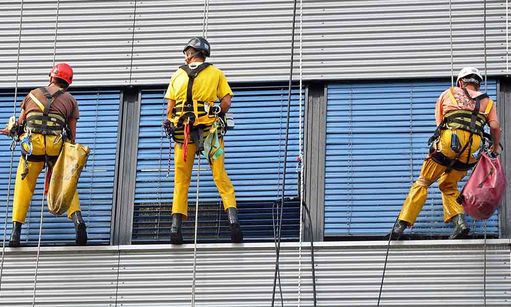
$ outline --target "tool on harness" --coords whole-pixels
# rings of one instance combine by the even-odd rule
[[[208,135],[204,141],[204,148],[202,151],[203,156],[206,158],[210,165],[214,162],[213,161],[220,157],[224,152],[221,146],[218,135],[218,130],[220,125],[218,121],[215,121],[211,127]]]
[[[438,126],[433,135],[428,141],[428,145],[430,145],[430,157],[436,162],[447,167],[445,171],[447,174],[453,169],[464,171],[471,169],[476,163],[469,163],[470,159],[470,154],[467,155],[467,159],[465,163],[458,160],[468,147],[469,152],[472,146],[474,133],[475,134],[479,135],[483,142],[487,135],[484,131],[484,127],[486,124],[486,117],[479,113],[481,99],[488,98],[488,94],[482,94],[474,98],[471,97],[466,89],[464,89],[467,96],[471,99],[475,100],[475,105],[473,111],[465,110],[458,110],[449,112]],[[440,139],[440,132],[446,129],[454,130],[458,129],[470,132],[469,139],[461,149],[457,149],[461,147],[458,137],[454,131],[451,135],[451,148],[457,155],[452,159],[446,156],[439,150],[437,145]]]

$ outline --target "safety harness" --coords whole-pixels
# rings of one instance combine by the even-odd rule
[[[220,147],[218,139],[217,129],[220,125],[215,122],[212,124],[201,124],[199,120],[205,116],[212,117],[217,117],[219,114],[219,108],[211,107],[209,102],[197,101],[193,101],[193,84],[198,74],[211,65],[210,63],[203,63],[194,68],[190,68],[187,64],[179,67],[186,72],[189,79],[186,95],[186,100],[177,102],[173,110],[173,116],[177,118],[177,121],[174,121],[175,126],[172,135],[175,142],[182,144],[183,148],[183,158],[186,162],[189,142],[197,145],[197,152],[203,151],[205,146],[204,141],[206,136],[207,150],[209,153],[212,147],[216,154],[215,159],[222,152],[215,150]]]
[[[28,175],[28,161],[36,162],[54,163],[59,156],[37,155],[32,154],[32,145],[31,138],[33,133],[45,135],[53,135],[58,137],[53,141],[56,143],[66,137],[65,128],[66,130],[66,119],[59,114],[55,113],[50,113],[51,106],[57,97],[59,97],[64,91],[60,89],[51,95],[46,87],[37,88],[42,92],[46,99],[46,104],[44,104],[31,92],[29,96],[42,112],[30,112],[26,117],[24,129],[26,133],[21,142],[21,150],[24,161],[24,171],[22,174],[22,180]],[[46,149],[46,137],[44,137],[45,147]]]
[[[48,104],[46,106],[39,101],[36,96],[31,93],[30,92],[29,96],[38,106],[42,112],[31,112],[27,115],[26,120],[26,129],[31,131],[32,133],[36,133],[46,135],[62,135],[62,132],[66,125],[66,121],[65,118],[58,114],[54,113],[50,113],[50,108],[55,99],[63,93],[62,89],[57,91],[52,95],[51,95],[46,87],[42,87],[38,89],[44,94]]]
[[[467,159],[465,163],[458,160],[459,158],[467,148],[470,150],[473,142],[473,135],[479,135],[483,141],[485,137],[490,137],[484,130],[487,120],[485,115],[479,113],[481,100],[490,97],[484,93],[474,98],[471,97],[466,88],[464,88],[465,94],[471,99],[475,101],[475,105],[473,110],[457,110],[449,112],[445,115],[444,119],[436,129],[433,135],[428,142],[430,146],[434,143],[439,141],[441,130],[450,129],[454,130],[458,129],[470,132],[469,139],[461,150],[458,148],[451,148],[458,153],[451,159],[432,147],[431,152],[431,157],[435,162],[448,167],[444,172],[448,173],[453,169],[464,171],[471,169],[476,163],[469,163],[470,155],[467,155]],[[452,95],[453,88],[450,89],[451,99],[458,103],[453,94]],[[491,99],[486,110],[491,110],[492,104]],[[452,137],[457,143],[457,136],[453,132]]]

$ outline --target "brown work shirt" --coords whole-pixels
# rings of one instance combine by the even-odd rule
[[[64,92],[57,97],[54,101],[50,107],[50,113],[58,114],[65,118],[67,122],[72,119],[79,119],[79,113],[78,104],[74,97],[68,92]],[[32,111],[38,112],[42,112],[38,105],[33,101],[29,94],[27,95],[21,104],[21,110],[22,108],[27,116]],[[40,102],[46,106],[49,103],[41,90],[37,89],[30,91]],[[54,94],[59,88],[53,85],[48,87],[49,94]]]

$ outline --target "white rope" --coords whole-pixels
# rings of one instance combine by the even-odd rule
[[[483,27],[484,31],[483,35],[484,43],[484,70],[484,92],[488,91],[487,90],[487,77],[488,73],[487,68],[487,30],[486,17],[487,13],[486,0],[484,0],[483,5],[484,5],[483,14]]]
[[[195,215],[194,238],[193,261],[193,270],[192,289],[192,293],[191,306],[195,307],[196,277],[197,255],[197,245],[199,214],[199,200],[200,182],[201,154],[199,151],[198,156],[197,183],[196,194]],[[207,38],[208,21],[209,9],[209,0],[204,0],[203,27],[203,37]]]
[[[192,296],[191,307],[195,307],[195,301],[196,279],[196,273],[197,251],[197,245],[198,227],[199,205],[200,177],[201,159],[201,155],[199,152],[198,156],[198,160],[197,181],[196,198],[195,211],[195,219],[194,236],[193,269],[192,292]]]
[[[131,46],[130,55],[131,53],[130,62],[129,80],[129,84],[132,85],[133,68],[134,56],[135,35],[136,29],[136,22],[137,6],[137,2],[136,0],[134,1],[133,18],[132,26],[131,41]]]
[[[38,270],[39,268],[40,252],[42,233],[44,214],[44,206],[46,197],[43,190],[42,202],[41,200],[40,221],[38,239],[36,259],[36,265],[34,274],[33,293],[33,297],[32,306],[35,306],[36,299],[37,285]],[[55,64],[56,60],[56,53],[58,30],[59,15],[60,5],[60,0],[57,0],[56,16],[55,21],[55,25],[54,42],[53,49],[52,68]],[[46,160],[46,166],[43,170],[43,178],[45,178],[48,171],[48,166]]]
[[[195,307],[196,277],[197,255],[197,245],[199,214],[199,198],[200,184],[201,158],[201,154],[199,151],[198,156],[197,183],[196,194],[195,215],[194,238],[193,261],[193,270],[192,289],[192,293],[191,306]],[[209,9],[209,0],[204,0],[203,27],[203,37],[207,38],[208,21]]]
[[[484,263],[483,282],[483,288],[484,306],[486,307],[487,300],[486,293],[486,285],[487,265],[487,222],[486,218],[483,222],[484,234],[484,248],[483,246],[484,252]]]
[[[10,203],[11,185],[14,159],[15,139],[10,148],[11,153],[10,156],[10,164],[8,176],[8,181],[6,201],[5,215],[3,231],[2,249],[2,253],[0,265],[0,290],[1,292],[5,254],[7,225],[8,221]],[[18,88],[19,78],[20,56],[21,39],[22,35],[22,30],[24,6],[24,2],[25,1],[21,0],[20,8],[19,29],[18,35],[17,58],[16,64],[15,83],[15,87],[13,103],[13,115],[16,119],[17,111],[16,112],[17,105]]]
[[[506,1],[506,42],[506,74],[509,74],[509,5],[507,0]]]
[[[452,0],[449,0],[449,19],[450,39],[450,52],[451,72],[451,87],[455,86],[454,85],[454,65],[453,46],[453,38],[452,19]]]
[[[204,4],[203,23],[203,37],[207,39],[207,35],[209,20],[209,0],[204,0]]]
[[[299,149],[299,160],[300,164],[299,175],[300,182],[299,201],[300,212],[299,246],[299,268],[298,291],[298,306],[301,306],[301,290],[302,268],[302,250],[304,230],[303,202],[304,196],[304,165],[303,156],[304,150],[303,125],[304,119],[302,114],[304,109],[302,92],[303,86],[303,71],[302,67],[303,51],[303,0],[300,0],[300,16],[299,39]],[[308,226],[312,228],[312,225]]]

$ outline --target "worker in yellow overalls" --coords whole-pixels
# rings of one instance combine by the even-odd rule
[[[242,243],[243,237],[237,215],[237,208],[234,188],[225,170],[223,153],[224,149],[223,133],[221,132],[225,125],[223,114],[229,110],[233,93],[223,72],[211,64],[205,62],[206,57],[210,57],[210,44],[204,37],[192,37],[183,49],[186,64],[180,67],[172,76],[165,97],[168,102],[167,113],[175,143],[174,150],[175,173],[172,212],[171,243],[180,245],[183,241],[181,229],[182,218],[188,216],[188,192],[195,155],[204,151],[213,173],[213,177],[228,216],[232,243]]]
[[[501,132],[495,104],[486,94],[479,92],[480,84],[483,79],[478,70],[473,67],[465,67],[459,73],[457,79],[457,86],[449,88],[441,94],[436,103],[435,114],[437,129],[430,141],[430,153],[423,163],[419,178],[414,182],[403,205],[402,209],[390,235],[394,239],[399,239],[406,228],[413,225],[426,200],[428,188],[434,182],[438,181],[442,197],[445,224],[452,221],[454,225],[454,229],[450,237],[452,239],[465,238],[469,232],[469,228],[465,220],[463,207],[456,201],[459,195],[458,183],[475,164],[479,160],[484,140],[484,126],[489,124],[491,144],[490,150],[497,156],[500,152],[500,142]]]
[[[18,137],[21,141],[21,149],[22,153],[17,170],[13,204],[13,228],[8,246],[15,247],[20,246],[21,229],[26,217],[36,184],[37,178],[44,167],[48,165],[49,171],[58,158],[64,140],[67,139],[73,143],[75,142],[77,121],[79,117],[79,111],[77,101],[66,89],[72,83],[73,73],[72,67],[65,63],[60,63],[53,67],[49,75],[49,85],[32,90],[24,99],[21,105],[21,111],[17,123],[0,131],[2,134]],[[81,215],[79,199],[76,191],[67,212],[68,218],[74,222],[76,234],[76,245],[86,245],[87,241],[86,225]]]

